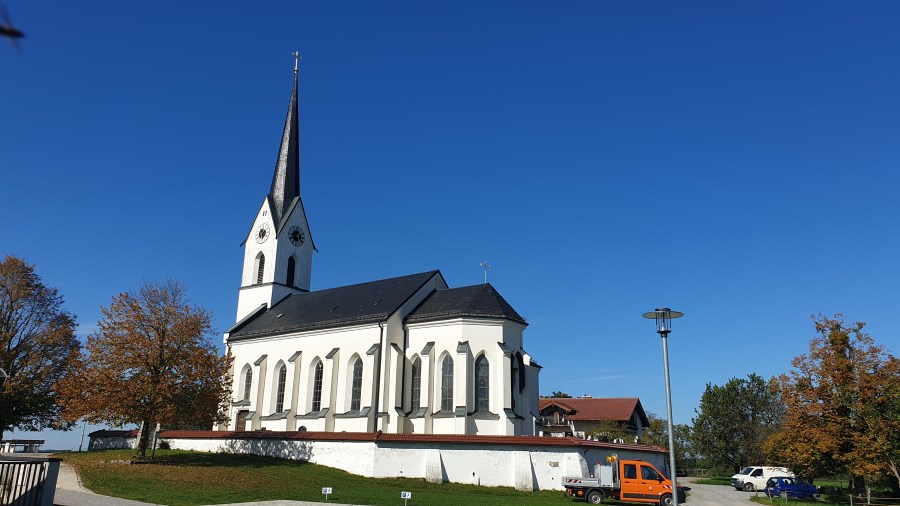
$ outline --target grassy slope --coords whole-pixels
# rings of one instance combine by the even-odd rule
[[[322,486],[332,486],[334,491],[328,502],[395,506],[401,503],[400,491],[409,491],[414,494],[410,505],[447,505],[473,503],[480,506],[503,505],[574,504],[561,491],[519,492],[509,488],[480,487],[455,484],[432,484],[419,479],[375,479],[356,476],[336,469],[293,461],[244,455],[215,454],[177,451],[157,451],[155,463],[135,465],[110,462],[117,460],[130,460],[132,451],[104,451],[96,452],[59,454],[64,461],[75,467],[86,487],[101,494],[168,505],[195,505],[282,499],[323,501]]]

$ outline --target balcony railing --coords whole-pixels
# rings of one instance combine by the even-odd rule
[[[54,498],[60,460],[53,458],[34,458],[0,455],[0,506],[52,506]]]

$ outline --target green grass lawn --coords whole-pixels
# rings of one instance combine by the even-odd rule
[[[313,501],[322,501],[321,488],[329,485],[334,491],[328,502],[370,505],[403,505],[399,492],[408,491],[414,495],[408,506],[474,504],[479,506],[498,505],[514,505],[519,506],[557,504],[565,506],[585,503],[566,498],[563,491],[520,492],[511,488],[485,487],[445,483],[433,484],[420,479],[378,479],[359,477],[336,469],[293,461],[247,455],[220,454],[178,451],[157,451],[154,463],[130,464],[116,461],[129,461],[134,451],[123,450],[57,454],[77,470],[84,485],[89,489],[100,494],[167,505],[202,505],[282,499]]]

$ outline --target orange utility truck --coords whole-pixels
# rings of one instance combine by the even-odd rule
[[[651,463],[638,460],[620,460],[613,455],[606,458],[607,464],[596,464],[593,477],[564,477],[562,481],[568,497],[583,498],[590,504],[599,504],[606,498],[631,503],[656,504],[663,506],[674,505],[671,480],[661,473]],[[678,486],[678,504],[685,504],[685,488]]]

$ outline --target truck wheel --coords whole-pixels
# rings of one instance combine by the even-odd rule
[[[589,492],[585,500],[591,504],[601,504],[604,496],[602,492],[596,490]]]
[[[753,492],[755,489],[754,485],[750,482],[746,482],[743,486],[743,490],[749,492]]]
[[[673,496],[670,494],[666,494],[660,497],[660,506],[673,506],[674,504]]]

